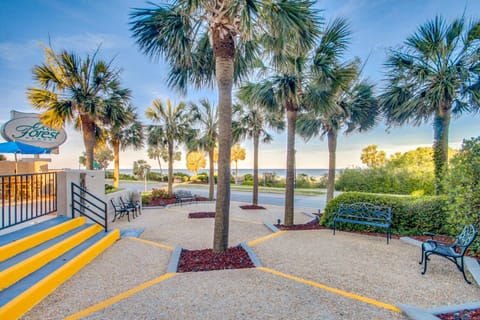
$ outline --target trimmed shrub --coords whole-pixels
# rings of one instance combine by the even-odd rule
[[[401,196],[383,195],[367,193],[352,192],[348,192],[340,195],[328,202],[323,215],[320,221],[322,225],[333,228],[333,215],[338,209],[340,203],[347,203],[366,202],[381,206],[387,206],[392,208],[392,233],[404,235],[417,235],[426,232],[445,233],[446,227],[447,214],[445,210],[446,204],[446,198],[438,196],[426,197]],[[344,230],[375,231],[374,227],[346,223],[339,226]],[[384,228],[377,231],[385,232]]]

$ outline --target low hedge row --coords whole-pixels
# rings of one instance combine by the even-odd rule
[[[445,224],[447,220],[446,204],[447,198],[440,196],[419,197],[417,196],[400,196],[384,195],[355,192],[347,192],[341,194],[328,202],[319,224],[333,228],[333,215],[338,209],[340,203],[345,203],[366,202],[381,206],[387,206],[392,208],[392,233],[403,235],[418,235],[424,232],[431,232],[447,234],[449,228]],[[367,226],[346,223],[339,226],[344,230],[373,231],[374,228]],[[382,228],[382,232],[386,231]]]

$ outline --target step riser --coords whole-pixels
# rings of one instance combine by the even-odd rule
[[[15,265],[4,271],[0,272],[0,290],[5,289],[26,276],[34,272],[48,263],[98,233],[102,231],[102,227],[98,225],[93,225],[88,228],[76,234],[29,258]]]
[[[60,268],[32,286],[27,290],[9,302],[0,309],[0,319],[17,319],[24,314],[53,291],[64,282],[71,277],[91,261],[115,242],[120,236],[119,230],[114,230],[96,243],[68,262]]]
[[[85,217],[79,217],[51,228],[38,232],[34,234],[0,247],[0,262],[4,261],[20,253],[30,249],[40,244],[56,237],[60,235],[76,228],[86,223]]]

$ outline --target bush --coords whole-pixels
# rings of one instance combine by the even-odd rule
[[[445,233],[446,229],[445,223],[447,215],[445,209],[446,201],[446,197],[422,197],[382,195],[366,193],[348,192],[340,195],[328,202],[323,215],[320,221],[320,224],[333,228],[333,215],[338,209],[340,203],[345,203],[366,202],[381,206],[387,206],[392,208],[392,233],[404,235],[417,235],[426,232]],[[351,224],[342,224],[342,229],[349,230],[374,230],[374,228],[367,226]]]
[[[336,190],[345,191],[352,191],[391,194],[399,194],[406,195],[417,194],[434,195],[434,180],[432,172],[411,171],[407,168],[395,169],[391,169],[384,167],[376,168],[361,169],[357,168],[344,170],[339,176],[335,185]]]
[[[114,185],[106,184],[105,184],[105,194],[109,194],[110,193],[114,191],[112,190],[116,189],[112,186]]]
[[[461,151],[452,159],[450,170],[446,177],[446,186],[445,190],[448,190],[448,207],[451,213],[449,219],[451,227],[449,231],[453,235],[458,235],[463,227],[468,224],[474,224],[478,230],[480,226],[480,137],[464,140]],[[471,247],[473,251],[480,252],[480,237],[477,238]]]
[[[155,198],[160,198],[162,199],[169,198],[173,197],[173,194],[169,194],[166,189],[162,188],[154,188],[151,193],[152,199]]]
[[[208,174],[206,173],[200,173],[200,174],[190,177],[190,181],[196,183],[208,183]]]

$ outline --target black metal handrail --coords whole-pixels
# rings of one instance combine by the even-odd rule
[[[57,172],[47,172],[45,173],[34,173],[26,174],[4,175],[0,175],[0,201],[2,217],[0,223],[0,230],[20,224],[57,211]]]
[[[72,182],[71,185],[72,213],[72,218],[74,218],[76,213],[82,216],[86,216],[87,217],[96,223],[104,227],[105,232],[109,231],[108,230],[107,221],[108,221],[107,214],[107,203],[104,201],[80,186]]]

